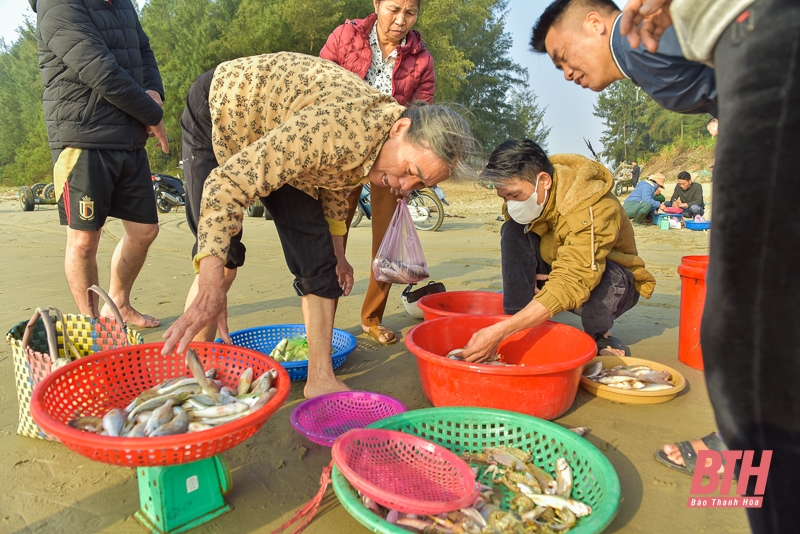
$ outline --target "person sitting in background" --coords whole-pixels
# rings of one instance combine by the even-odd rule
[[[373,0],[375,13],[364,19],[348,20],[333,31],[320,53],[320,57],[334,62],[357,75],[383,94],[391,95],[404,107],[414,100],[422,100],[432,104],[434,99],[435,79],[433,59],[426,47],[419,32],[412,29],[418,18],[421,0]],[[398,337],[390,328],[382,324],[383,317],[392,283],[377,281],[369,268],[369,281],[361,312],[362,330],[382,345],[394,344]],[[387,230],[399,199],[389,188],[373,184],[370,188],[370,203],[372,211],[372,258],[373,260]],[[359,184],[349,192],[346,222],[347,232],[344,237],[345,252],[351,226],[363,188]]]
[[[701,184],[693,182],[690,173],[683,171],[678,174],[678,182],[675,188],[670,201],[664,203],[665,206],[682,208],[684,218],[693,218],[698,215],[704,215],[703,189]]]
[[[635,224],[643,224],[646,218],[654,212],[661,211],[664,207],[664,203],[653,197],[660,195],[661,190],[664,186],[665,177],[662,173],[658,173],[645,180],[639,182],[634,190],[624,202],[623,206],[627,215]]]
[[[498,195],[505,200],[506,221],[500,229],[504,312],[512,317],[476,332],[464,349],[463,356],[466,361],[479,362],[494,354],[500,342],[516,332],[542,324],[561,311],[572,311],[580,316],[584,331],[595,340],[598,354],[630,356],[630,349],[609,333],[616,319],[636,305],[640,297],[650,298],[657,282],[638,255],[632,226],[613,191],[614,180],[610,172],[600,163],[575,154],[547,155],[538,144],[528,139],[511,139],[500,145],[491,155],[480,179],[493,184]]]

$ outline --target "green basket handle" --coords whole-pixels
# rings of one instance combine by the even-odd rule
[[[118,324],[127,332],[127,327],[125,321],[124,321],[118,308],[114,302],[110,297],[103,289],[96,285],[91,285],[87,290],[87,297],[89,305],[93,318],[98,318],[99,313],[94,304],[94,301],[91,294],[93,292],[100,296],[111,309]]]

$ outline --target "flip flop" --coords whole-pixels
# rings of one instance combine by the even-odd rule
[[[372,324],[365,332],[373,338],[377,342],[384,346],[393,344],[397,342],[397,335],[389,328],[381,324]],[[387,334],[391,334],[392,338],[388,341],[381,341],[381,336],[388,337]]]
[[[594,336],[597,347],[597,354],[600,355],[601,349],[610,348],[621,350],[623,350],[625,356],[631,356],[630,348],[625,345],[618,339],[612,336],[605,337],[603,334],[598,334]]]
[[[678,464],[669,459],[669,456],[661,448],[655,452],[655,457],[658,462],[669,468],[691,476],[695,472],[697,457],[697,452],[689,440],[676,443],[686,465]],[[712,433],[700,439],[710,450],[714,450],[720,452],[728,449],[716,433]]]

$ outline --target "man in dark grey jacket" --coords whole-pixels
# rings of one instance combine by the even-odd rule
[[[661,38],[662,44],[657,53],[651,53],[642,46],[633,49],[626,38],[621,35],[619,26],[621,11],[612,0],[557,0],[548,6],[534,26],[531,44],[534,51],[548,54],[557,68],[563,71],[566,79],[598,93],[615,81],[628,78],[664,108],[681,113],[704,113],[717,114],[717,91],[713,68],[685,59],[673,29],[667,30]]]
[[[47,130],[54,163],[54,180],[61,224],[68,225],[65,270],[71,291],[81,313],[97,316],[96,300],[87,298],[87,288],[98,282],[97,251],[103,227],[108,216],[120,218],[125,232],[112,257],[109,293],[128,323],[141,327],[156,327],[160,321],[134,310],[130,301],[130,292],[151,244],[158,234],[158,218],[145,146],[148,136],[156,137],[163,153],[169,152],[161,108],[164,92],[155,58],[130,0],[31,0],[31,6],[37,13],[37,31],[39,62],[44,89],[43,101]],[[111,315],[107,306],[99,314]]]

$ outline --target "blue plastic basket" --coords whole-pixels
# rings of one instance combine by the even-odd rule
[[[282,339],[305,334],[305,326],[301,324],[279,324],[249,328],[230,333],[232,344],[238,346],[258,351],[268,355]],[[356,347],[357,341],[353,334],[334,328],[332,340],[332,361],[333,369],[338,369]],[[287,370],[292,381],[306,380],[308,373],[308,361],[298,361],[296,362],[277,362]],[[217,342],[222,342],[218,337]]]
[[[709,230],[711,225],[710,221],[699,222],[695,222],[688,219],[685,223],[686,228],[692,230],[696,231]]]

